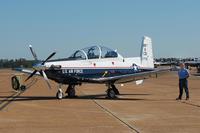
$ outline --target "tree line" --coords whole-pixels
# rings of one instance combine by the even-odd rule
[[[17,68],[22,67],[27,68],[31,68],[32,66],[35,62],[34,60],[27,60],[23,58],[19,58],[21,59],[0,59],[0,68]]]

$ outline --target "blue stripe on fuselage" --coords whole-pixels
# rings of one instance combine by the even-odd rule
[[[109,68],[104,69],[106,68],[89,69],[88,68],[86,69],[69,69],[65,68],[67,69],[62,69],[62,73],[67,76],[77,76],[85,78],[96,78],[105,77],[116,76],[128,74],[132,74],[142,72],[151,71],[154,69],[138,69],[136,70],[132,69],[128,68],[130,69],[124,69],[120,68],[120,69],[113,68],[107,69]]]

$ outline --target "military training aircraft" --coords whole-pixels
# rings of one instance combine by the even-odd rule
[[[58,83],[58,90],[56,96],[59,99],[63,99],[64,95],[62,88],[61,89],[62,85],[68,85],[65,93],[67,93],[69,97],[75,97],[75,87],[84,83],[104,84],[108,87],[107,92],[107,96],[110,98],[114,98],[120,94],[118,90],[114,84],[124,84],[124,83],[136,81],[137,84],[141,84],[143,81],[143,79],[151,77],[151,75],[156,75],[164,70],[154,68],[154,62],[152,46],[152,41],[150,37],[144,36],[142,40],[141,51],[140,57],[135,57],[125,58],[116,51],[103,46],[93,46],[79,50],[75,51],[69,58],[58,59],[54,60],[49,60],[57,53],[53,52],[47,59],[42,62],[38,60],[37,56],[33,49],[31,45],[29,47],[32,54],[34,58],[38,63],[34,65],[32,70],[22,69],[24,68],[17,69],[18,71],[26,73],[31,73],[25,81],[27,81],[35,75],[43,76],[49,88],[51,88],[49,81],[50,79]]]

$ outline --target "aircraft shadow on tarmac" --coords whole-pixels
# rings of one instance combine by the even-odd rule
[[[67,97],[61,100],[67,100],[76,99],[81,100],[79,99],[86,100],[131,100],[135,101],[142,100],[147,100],[149,99],[139,98],[130,98],[122,97],[118,97],[114,99],[109,99],[106,94],[98,94],[94,95],[80,95],[76,97],[72,98]],[[54,96],[17,96],[12,99],[13,102],[18,101],[35,101],[39,100],[37,101],[44,100],[59,100]],[[126,95],[126,96],[130,95],[137,96],[137,95],[142,96],[150,95],[152,94],[120,94],[120,96],[124,96]],[[3,101],[10,101],[8,98],[7,100],[8,96],[0,96],[0,98],[3,98]],[[0,101],[2,101],[1,99]]]

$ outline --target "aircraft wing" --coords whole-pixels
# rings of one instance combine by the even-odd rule
[[[134,81],[141,80],[149,78],[154,78],[161,74],[165,73],[170,71],[172,69],[167,68],[163,69],[158,69],[160,68],[156,69],[155,69],[151,71],[144,72],[140,72],[132,74],[126,74],[117,76],[96,78],[85,78],[74,76],[76,77],[72,76],[67,77],[70,78],[74,80],[77,80],[81,82],[90,83],[116,83],[120,84],[121,83],[125,83]],[[15,68],[17,69],[13,69],[13,70],[24,73],[29,74],[30,74],[34,71],[32,70],[20,68]],[[36,75],[41,76],[39,72],[37,72]]]
[[[85,78],[86,82],[97,83],[120,83],[118,84],[122,83],[126,83],[128,82],[140,80],[150,78],[157,77],[159,75],[170,71],[172,69],[167,68],[163,69],[158,69],[160,68],[156,69],[155,69],[151,71],[145,72],[140,72],[132,74],[128,74],[117,76],[110,77],[94,78],[90,79],[86,79]]]
[[[190,62],[185,62],[186,67],[187,66],[190,66],[195,67],[200,66],[200,62],[198,61],[199,62],[193,61],[188,61]]]

